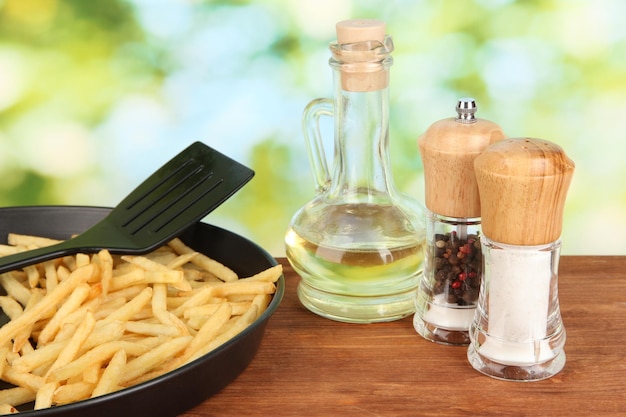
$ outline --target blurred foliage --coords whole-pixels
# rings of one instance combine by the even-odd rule
[[[626,254],[626,246],[619,232],[626,231],[626,168],[620,160],[626,150],[624,129],[619,125],[626,108],[626,30],[620,18],[626,11],[626,3],[616,0],[473,0],[469,1],[351,0],[241,0],[237,1],[147,0],[0,0],[0,176],[0,205],[58,204],[115,205],[134,185],[193,140],[201,140],[256,169],[255,179],[206,220],[250,237],[277,256],[282,254],[282,237],[292,214],[313,196],[313,185],[300,128],[300,114],[310,99],[332,95],[328,44],[334,37],[334,22],[351,17],[385,19],[396,46],[391,85],[391,159],[397,187],[421,200],[423,178],[415,140],[433,121],[453,116],[456,99],[467,95],[478,99],[479,116],[498,122],[510,136],[537,136],[561,144],[578,166],[568,198],[563,236],[564,253]],[[332,137],[326,151],[332,159]]]

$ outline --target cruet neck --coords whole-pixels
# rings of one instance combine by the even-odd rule
[[[341,76],[341,88],[346,91],[361,92],[374,91],[389,87],[389,69],[393,63],[392,53],[394,49],[393,41],[391,35],[385,35],[384,41],[371,40],[349,43],[340,43],[336,40],[329,45],[332,55],[329,61],[331,68],[340,72]]]
[[[335,82],[336,86],[339,90],[335,98],[335,135],[336,145],[335,149],[336,165],[331,183],[330,195],[349,193],[356,195],[378,195],[377,199],[382,198],[383,193],[394,192],[394,186],[389,161],[389,107],[388,100],[389,90],[385,88],[364,92],[347,91],[341,88],[342,79],[340,73],[336,73]]]

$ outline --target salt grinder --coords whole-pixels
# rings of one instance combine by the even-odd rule
[[[426,339],[443,344],[465,345],[469,343],[468,330],[474,315],[482,274],[482,260],[480,240],[481,228],[481,211],[479,195],[474,173],[474,159],[489,145],[506,137],[500,127],[492,122],[474,117],[477,107],[473,98],[464,98],[457,101],[457,117],[443,119],[431,125],[418,141],[425,177],[426,227],[426,239],[423,276],[417,294],[414,326],[417,332]]]
[[[482,244],[484,267],[484,279],[478,302],[477,313],[471,325],[468,358],[473,367],[484,374],[501,380],[532,381],[546,379],[558,373],[564,367],[566,359],[564,349],[566,336],[560,313],[557,285],[564,203],[574,170],[574,164],[559,146],[546,140],[530,138],[505,139],[492,145],[475,160],[475,171],[480,193],[483,235]]]

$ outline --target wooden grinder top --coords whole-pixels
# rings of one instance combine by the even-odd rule
[[[482,230],[485,236],[494,241],[507,244],[528,246],[548,244],[559,239],[562,231],[562,219],[566,196],[573,174],[575,166],[560,146],[545,140],[532,138],[505,139],[491,146],[475,159],[475,171],[480,193],[482,212]]]
[[[418,144],[424,168],[425,182],[425,205],[431,212],[448,217],[463,218],[476,218],[481,217],[481,208],[478,188],[474,173],[474,159],[489,145],[506,137],[499,125],[490,121],[473,117],[477,107],[474,99],[464,98],[457,101],[457,117],[443,119],[432,124],[418,140]]]

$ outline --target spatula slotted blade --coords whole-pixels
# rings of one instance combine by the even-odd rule
[[[194,144],[168,162],[139,186],[118,205],[104,221],[115,227],[124,229],[126,234],[132,237],[135,247],[147,247],[151,250],[170,239],[223,203],[253,177],[254,172],[211,148],[199,142]]]
[[[59,244],[0,258],[0,273],[58,257],[79,252],[92,253],[106,248],[112,253],[143,254],[164,244],[204,217],[220,205],[248,182],[255,175],[252,170],[200,142],[196,142],[174,157],[142,183],[114,208],[104,219],[82,234]]]

